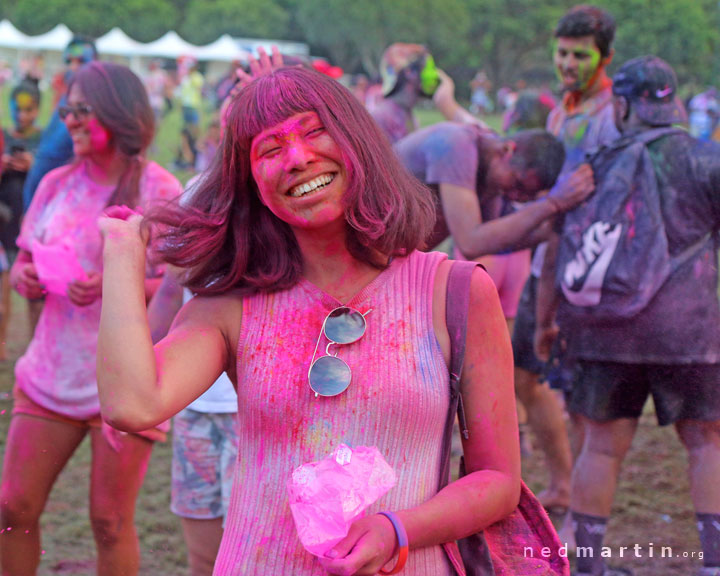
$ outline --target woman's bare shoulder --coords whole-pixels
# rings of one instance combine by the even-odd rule
[[[235,291],[215,295],[198,295],[191,299],[183,308],[181,319],[189,323],[216,327],[225,333],[228,327],[238,324],[242,316],[242,296]]]
[[[185,305],[177,316],[174,326],[195,331],[211,331],[221,336],[225,344],[225,352],[227,360],[225,370],[234,382],[235,363],[229,360],[235,357],[241,326],[243,297],[237,291],[233,291],[219,295],[196,296]]]

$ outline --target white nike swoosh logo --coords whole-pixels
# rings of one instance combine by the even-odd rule
[[[618,224],[604,237],[602,248],[593,261],[587,263],[586,277],[581,287],[574,290],[569,286],[574,282],[567,275],[567,266],[561,287],[563,293],[570,304],[580,307],[596,306],[600,303],[602,292],[602,285],[610,263],[615,253],[622,230],[622,225]],[[583,251],[581,246],[578,252]]]
[[[656,91],[656,97],[659,98],[663,98],[673,92],[671,87],[664,88],[666,89]]]

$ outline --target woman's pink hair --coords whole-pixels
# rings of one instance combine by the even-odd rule
[[[260,202],[251,173],[250,152],[252,141],[257,134],[299,113],[314,111],[342,151],[349,176],[348,186],[343,198],[348,231],[347,248],[357,258],[383,268],[389,256],[400,256],[422,247],[435,222],[435,204],[430,191],[415,179],[397,159],[389,143],[365,109],[347,89],[323,74],[298,67],[288,67],[259,78],[243,89],[231,107],[222,149],[183,205],[178,204],[152,214],[152,219],[162,224],[161,256],[169,263],[187,269],[185,284],[195,292],[208,294],[240,289],[243,293],[284,289],[298,282],[302,268],[301,255],[292,230]]]

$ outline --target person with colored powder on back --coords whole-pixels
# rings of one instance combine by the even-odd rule
[[[553,62],[564,92],[561,105],[554,108],[548,118],[547,129],[564,143],[566,154],[565,166],[558,180],[558,186],[576,166],[585,161],[586,152],[613,141],[619,135],[613,119],[611,83],[606,70],[613,56],[612,42],[615,34],[615,22],[610,14],[596,6],[580,5],[571,9],[560,19],[554,33]],[[537,285],[547,244],[542,244],[535,250],[530,276],[524,288],[518,309],[513,335],[516,393],[527,411],[530,427],[538,438],[547,462],[550,476],[549,487],[537,496],[547,509],[565,517],[565,523],[560,531],[561,539],[572,544],[572,532],[567,511],[569,505],[572,455],[561,406],[553,390],[543,383],[547,379],[552,387],[558,387],[569,393],[565,369],[552,363],[546,364],[537,359],[533,350]],[[574,422],[571,438],[575,453],[582,442],[582,428],[580,422]]]
[[[15,366],[14,404],[5,450],[0,491],[0,572],[8,576],[36,574],[41,556],[40,519],[54,482],[87,435],[91,442],[89,512],[97,553],[97,574],[103,576],[136,576],[141,558],[134,523],[136,499],[142,484],[154,442],[165,438],[167,426],[163,424],[130,435],[104,424],[100,416],[95,355],[103,296],[103,242],[97,218],[109,207],[148,209],[154,202],[164,202],[180,195],[180,183],[163,168],[143,158],[154,134],[154,118],[143,83],[128,67],[110,63],[90,62],[76,71],[69,87],[67,103],[58,110],[70,134],[76,161],[51,171],[43,179],[25,216],[17,243],[20,250],[10,273],[12,286],[27,299],[45,295],[45,304],[31,342]],[[143,303],[158,283],[155,268],[142,270]]]
[[[627,227],[627,236],[621,235],[616,247],[595,237],[591,249],[584,240],[578,250],[594,273],[595,283],[587,276],[573,295],[586,295],[588,286],[600,293],[598,303],[561,295],[559,282],[577,253],[561,250],[562,258],[546,259],[538,293],[537,352],[546,358],[555,333],[555,312],[576,365],[569,411],[585,423],[584,443],[572,479],[571,508],[578,551],[584,546],[585,553],[577,558],[577,576],[628,574],[629,570],[606,568],[601,553],[621,464],[630,447],[649,394],[660,426],[673,424],[688,455],[688,480],[702,548],[703,567],[697,571],[698,576],[720,576],[720,491],[717,486],[720,463],[720,306],[718,298],[718,231],[720,227],[720,145],[691,137],[684,129],[671,129],[686,122],[686,113],[677,95],[677,80],[669,63],[651,55],[627,61],[614,76],[613,93],[614,118],[622,135],[616,146],[598,152],[592,163],[615,157],[605,173],[597,173],[597,187],[606,191],[608,209],[617,214],[631,212],[629,220],[611,219],[616,229]],[[652,278],[612,301],[613,309],[595,318],[577,314],[605,301],[607,276],[620,276],[624,285],[632,285],[625,250],[637,251],[639,259],[660,275],[660,257],[669,263],[669,270],[640,308],[625,316],[620,309],[639,294],[648,294]],[[632,159],[638,143],[643,141],[652,173],[650,179],[634,179],[640,168]],[[571,232],[565,222],[550,241],[553,253]],[[607,223],[607,217],[590,211],[581,215],[586,223]],[[643,226],[641,212],[648,214],[652,229],[661,221],[660,238]],[[627,183],[632,184],[632,196],[627,196]]]
[[[542,130],[519,132],[512,137],[502,138],[473,125],[448,122],[441,122],[414,132],[395,144],[394,150],[407,169],[435,192],[438,209],[435,230],[428,240],[428,248],[433,248],[451,235],[456,253],[461,258],[476,259],[517,247],[533,246],[546,237],[549,229],[541,224],[558,213],[569,209],[585,199],[594,188],[588,166],[548,196],[536,200],[542,191],[552,187],[564,162],[564,151],[561,143],[552,135]],[[525,204],[518,212],[502,216],[503,198]]]
[[[215,162],[186,205],[153,212],[152,220],[166,225],[162,254],[167,263],[184,267],[184,284],[198,294],[182,308],[167,337],[152,347],[143,301],[144,236],[141,216],[116,213],[100,222],[105,234],[105,273],[98,366],[103,418],[128,432],[149,427],[175,414],[208,389],[223,370],[231,376],[238,393],[239,456],[228,517],[214,572],[217,576],[263,574],[305,576],[393,573],[398,559],[413,576],[451,576],[454,572],[442,545],[495,523],[518,506],[520,479],[510,344],[498,297],[489,276],[478,267],[472,272],[466,358],[461,385],[470,434],[463,442],[468,475],[440,490],[444,427],[448,415],[450,339],[445,319],[447,276],[451,267],[444,254],[419,252],[435,222],[432,193],[404,170],[378,126],[348,89],[316,71],[287,66],[266,74],[243,88],[230,106],[221,162]],[[301,546],[288,504],[286,485],[296,467],[326,457],[342,442],[354,446],[376,446],[397,474],[397,485],[375,503],[323,557],[314,557]],[[353,333],[349,341],[329,330],[336,322]],[[341,370],[341,374],[322,374],[325,364]]]

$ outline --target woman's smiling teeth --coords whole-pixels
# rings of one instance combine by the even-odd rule
[[[290,189],[289,195],[293,197],[301,197],[309,193],[323,188],[333,181],[335,175],[329,174],[324,174],[315,178],[308,182],[301,184]]]

